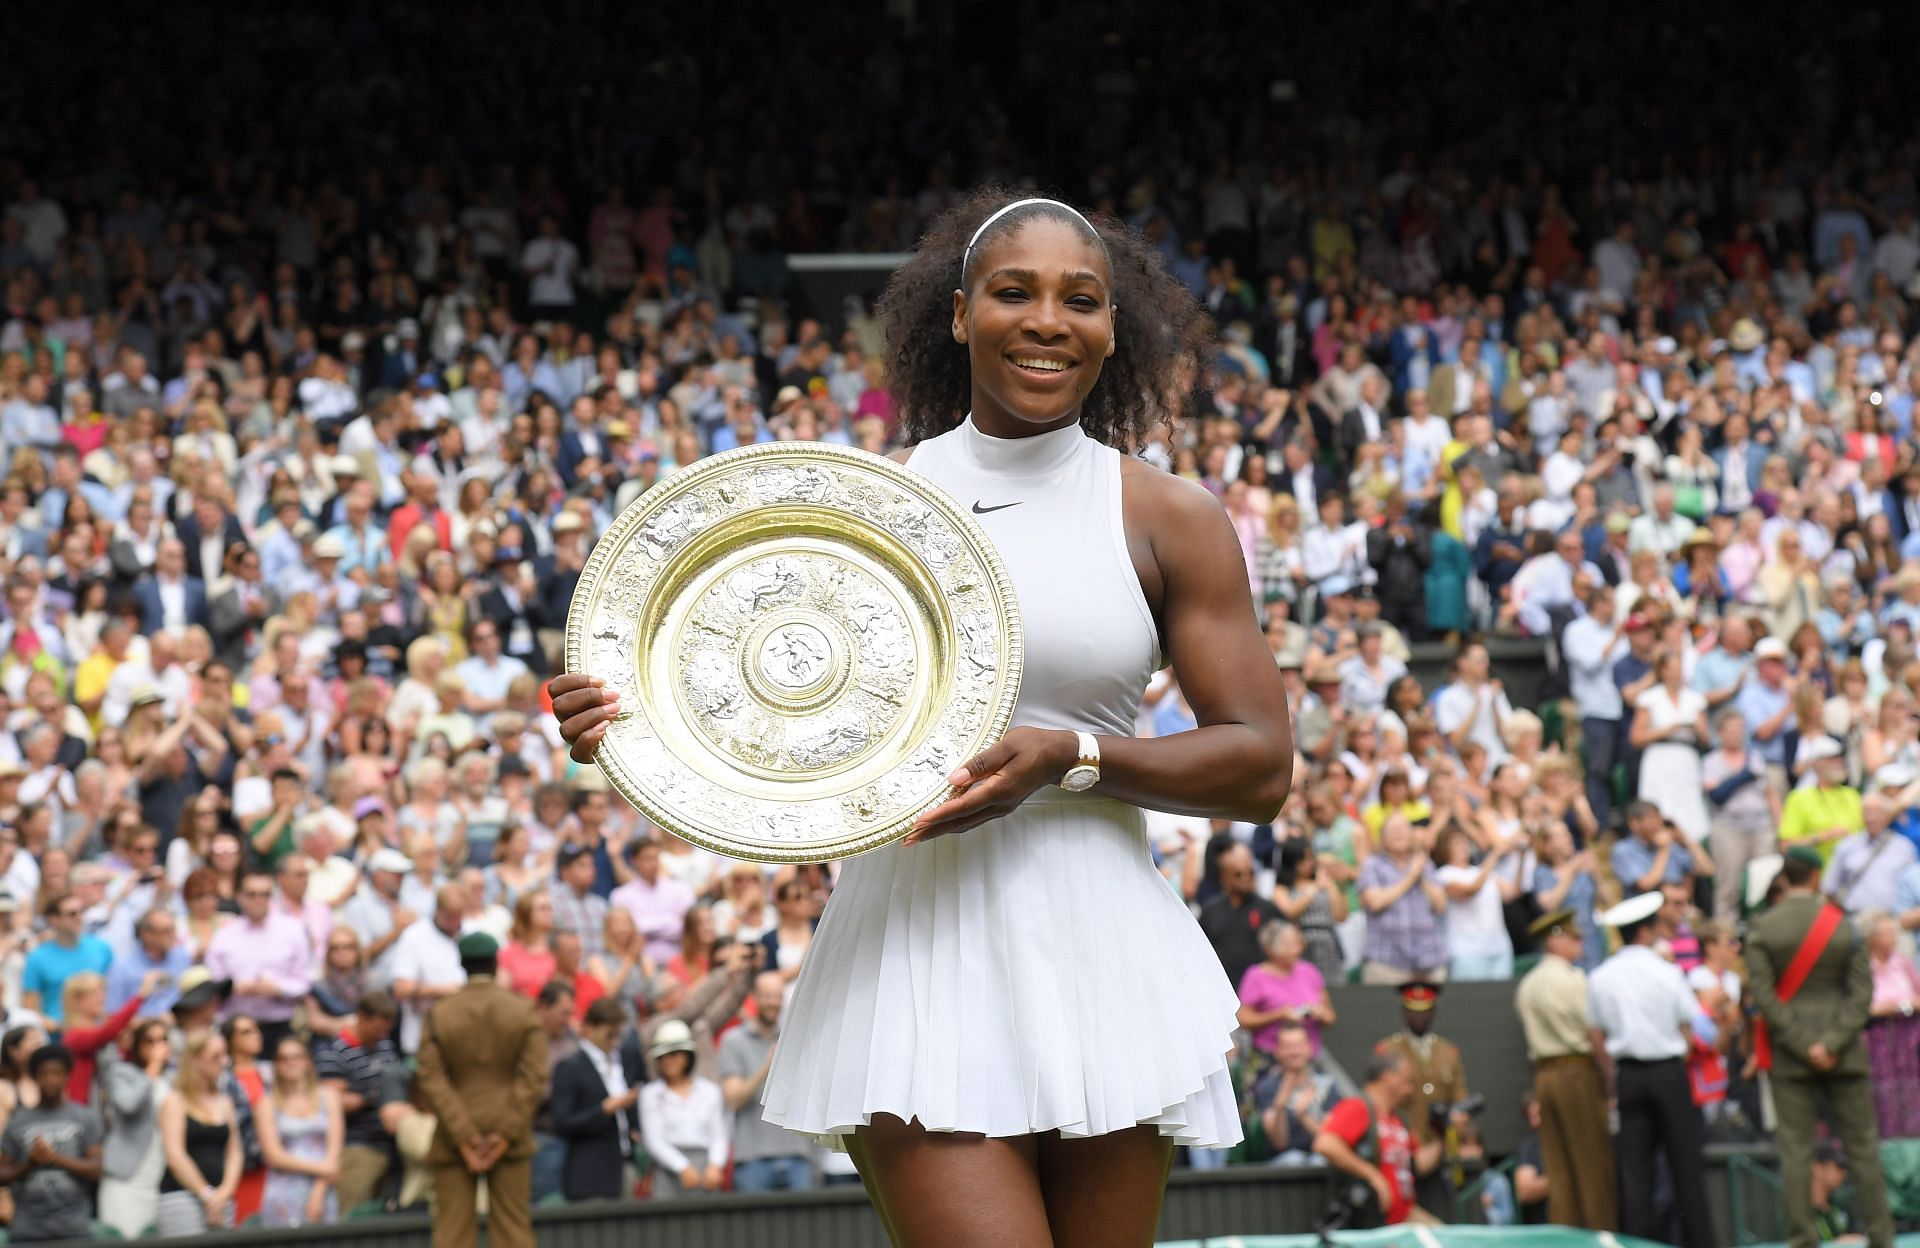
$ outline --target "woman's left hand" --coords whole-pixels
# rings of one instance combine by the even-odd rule
[[[1022,726],[1011,729],[999,742],[977,755],[950,774],[947,781],[959,791],[957,795],[922,815],[902,844],[910,846],[938,836],[961,832],[1010,813],[1039,788],[1057,783],[1078,757],[1078,741],[1071,732]]]

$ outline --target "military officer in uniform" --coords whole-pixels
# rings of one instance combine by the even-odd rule
[[[1653,890],[1625,900],[1599,916],[1601,924],[1618,929],[1622,946],[1588,980],[1588,1010],[1596,1050],[1610,1067],[1619,1120],[1615,1162],[1620,1175],[1622,1229],[1632,1236],[1666,1243],[1665,1216],[1655,1205],[1655,1156],[1664,1152],[1670,1171],[1683,1248],[1713,1248],[1718,1242],[1705,1189],[1702,1118],[1693,1101],[1684,1061],[1697,1000],[1677,966],[1654,951],[1665,894]]]
[[[487,1179],[489,1242],[496,1248],[532,1248],[531,1191],[534,1115],[545,1095],[548,1081],[547,1040],[531,999],[511,992],[496,982],[498,946],[493,937],[476,931],[461,938],[457,947],[469,983],[436,1003],[425,1018],[418,1056],[419,1091],[437,1121],[427,1159],[435,1189],[433,1248],[471,1248],[478,1240],[475,1205],[480,1179]]]
[[[1780,876],[1785,892],[1750,927],[1746,950],[1754,999],[1767,1033],[1772,1060],[1772,1090],[1778,1122],[1777,1136],[1789,1248],[1808,1248],[1820,1242],[1812,1192],[1817,1103],[1823,1095],[1831,1107],[1835,1132],[1844,1146],[1869,1244],[1881,1248],[1893,1243],[1893,1227],[1878,1150],[1879,1142],[1866,1052],[1860,1036],[1869,1018],[1873,984],[1868,948],[1851,923],[1821,895],[1822,861],[1818,852],[1804,845],[1786,850]]]
[[[1582,935],[1573,911],[1564,909],[1541,916],[1529,929],[1543,957],[1520,982],[1515,1001],[1535,1071],[1535,1095],[1540,1111],[1540,1141],[1548,1186],[1548,1218],[1554,1224],[1600,1231],[1618,1230],[1618,1202],[1605,1077],[1595,1058],[1589,1011],[1587,976],[1577,963],[1582,951]]]
[[[1452,1113],[1436,1127],[1430,1106],[1454,1107],[1470,1095],[1459,1047],[1432,1031],[1441,988],[1435,984],[1416,981],[1400,986],[1403,1030],[1377,1043],[1375,1054],[1393,1053],[1405,1058],[1413,1090],[1400,1113],[1414,1135],[1417,1149],[1440,1137],[1446,1143],[1445,1156],[1448,1163],[1458,1160],[1458,1143],[1473,1131],[1472,1119],[1463,1113]],[[1450,1178],[1451,1164],[1444,1164],[1419,1179],[1419,1204],[1437,1217],[1450,1221],[1452,1192]]]

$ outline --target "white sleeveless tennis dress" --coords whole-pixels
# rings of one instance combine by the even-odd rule
[[[937,1130],[1015,1136],[1058,1129],[1064,1137],[1091,1137],[1149,1122],[1179,1143],[1213,1148],[1236,1144],[1242,1135],[1227,1059],[1239,1001],[1207,939],[1153,864],[1140,809],[1101,796],[1097,788],[1081,795],[1045,787],[1006,818],[912,847],[890,846],[847,861],[813,938],[788,1009],[762,1100],[765,1120],[843,1149],[845,1135],[882,1112]],[[1121,455],[1072,427],[1012,441],[984,436],[970,421],[918,446],[908,463],[973,511],[997,545],[1017,590],[1025,634],[1025,670],[1013,724],[1131,737],[1141,690],[1158,664],[1156,631],[1128,553],[1121,519]]]

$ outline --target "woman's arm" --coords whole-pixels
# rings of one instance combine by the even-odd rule
[[[709,1170],[723,1170],[728,1164],[731,1154],[731,1132],[726,1115],[723,1096],[717,1086],[703,1080],[710,1092],[710,1111],[708,1115],[708,1139],[706,1165]]]
[[[1321,886],[1328,897],[1332,920],[1336,924],[1346,921],[1351,911],[1346,890],[1335,883]]]
[[[136,994],[99,1025],[87,1028],[72,1028],[65,1033],[64,1042],[72,1053],[83,1056],[96,1053],[120,1034],[132,1020],[145,1000],[144,994]]]
[[[1220,503],[1202,487],[1128,459],[1122,462],[1129,543],[1148,603],[1155,603],[1166,652],[1198,728],[1158,738],[1102,737],[1100,794],[1169,813],[1270,822],[1292,787],[1293,738],[1280,674],[1257,627],[1245,564],[1236,535]],[[973,827],[1011,812],[1033,791],[1058,781],[1077,759],[1077,742],[1071,732],[1020,727],[955,771],[950,779],[961,794],[922,816],[908,844]]]
[[[1544,912],[1552,912],[1560,908],[1578,873],[1569,867],[1556,872],[1556,881],[1550,888],[1543,890],[1536,888],[1535,893],[1538,903]]]
[[[323,1189],[338,1182],[344,1147],[344,1110],[337,1091],[333,1088],[319,1087],[318,1091],[327,1114],[326,1149],[324,1163],[325,1171],[318,1186]]]
[[[1653,744],[1666,738],[1672,730],[1658,730],[1653,727],[1650,713],[1645,707],[1636,708],[1630,731],[1630,744],[1637,749],[1644,749]]]
[[[1286,918],[1291,921],[1296,921],[1312,902],[1311,889],[1304,898],[1297,901],[1293,898],[1292,890],[1284,885],[1277,885],[1272,896],[1272,904]]]
[[[1451,881],[1444,884],[1444,892],[1450,900],[1467,900],[1477,895],[1486,884],[1505,852],[1503,848],[1496,848],[1484,857],[1477,873],[1470,881]]]

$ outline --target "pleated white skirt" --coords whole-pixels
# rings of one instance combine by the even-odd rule
[[[915,847],[881,849],[847,862],[817,929],[786,1015],[762,1099],[764,1119],[838,1149],[852,1130],[884,1112],[933,1130],[1015,1136],[1057,1130],[1065,1137],[1088,1137],[1151,1122],[1181,1145],[1230,1147],[1243,1136],[1227,1062],[1239,1002],[1209,942],[1152,863],[1140,810],[1122,803],[1049,789],[1003,820]]]

